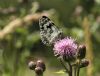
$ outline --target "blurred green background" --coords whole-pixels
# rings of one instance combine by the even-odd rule
[[[64,76],[67,74],[59,73],[60,74],[54,72],[56,72],[63,69],[56,57],[54,57],[53,51],[53,47],[51,47],[44,45],[41,41],[39,33],[39,28],[38,19],[42,13],[46,12],[58,27],[61,28],[66,36],[71,36],[77,40],[79,44],[83,43],[87,43],[85,44],[88,45],[91,50],[89,50],[87,51],[94,53],[89,56],[91,56],[90,59],[91,60],[93,65],[92,66],[93,68],[92,73],[94,73],[89,75],[92,76],[100,76],[100,30],[100,0],[0,0],[0,76],[34,76],[34,72],[30,70],[29,69],[27,65],[29,59],[43,59],[46,64],[47,69],[46,70],[44,74],[44,76]],[[83,68],[80,73],[80,76],[86,76],[87,71],[86,69],[88,68]],[[29,18],[29,22],[27,19],[25,22],[25,18],[27,15],[33,15],[31,20],[31,16]],[[36,13],[37,14],[39,15],[36,15],[36,18],[33,17]],[[90,53],[87,53],[87,58],[89,54]],[[93,61],[91,58],[91,57],[93,57]],[[86,24],[85,28],[84,25],[84,24]],[[89,34],[89,38],[88,36]]]

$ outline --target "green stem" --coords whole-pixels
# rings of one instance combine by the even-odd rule
[[[76,73],[77,71],[76,76],[79,76],[80,68],[80,64],[81,60],[79,60],[79,62],[77,66],[75,67],[77,68],[76,71]]]
[[[69,76],[72,76],[73,71],[72,70],[72,64],[71,66],[70,62],[68,62],[70,70],[69,72]]]
[[[37,74],[34,76],[43,76],[43,74]]]
[[[75,66],[77,65],[73,66],[73,76],[76,76],[77,72],[77,66]]]
[[[66,66],[62,60],[63,59],[59,59],[60,61],[60,62],[65,69],[67,73],[68,72],[69,72],[68,68]]]
[[[79,76],[80,68],[79,66],[77,69],[77,76]]]

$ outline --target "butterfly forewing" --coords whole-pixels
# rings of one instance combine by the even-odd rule
[[[44,16],[42,16],[39,20],[40,31],[41,39],[43,43],[49,45],[47,44],[52,44],[56,41],[61,37],[62,31],[58,29],[55,25],[48,17]]]

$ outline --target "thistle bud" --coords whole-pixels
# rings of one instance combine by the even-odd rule
[[[80,68],[87,67],[89,65],[89,61],[85,59],[84,59],[81,61]]]
[[[42,60],[38,60],[36,63],[36,67],[41,67],[43,69],[43,73],[44,72],[46,68],[44,62]]]
[[[84,45],[79,45],[78,52],[78,58],[81,59],[85,58],[86,52],[86,46]]]
[[[28,64],[29,69],[34,70],[35,70],[36,64],[36,63],[32,61],[31,60]]]
[[[36,67],[35,70],[35,74],[36,72],[37,76],[39,76],[43,74],[43,69],[40,67]]]

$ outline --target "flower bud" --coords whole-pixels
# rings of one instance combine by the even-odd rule
[[[80,68],[87,67],[89,65],[89,61],[85,59],[84,59],[81,61]]]
[[[78,58],[81,59],[85,58],[86,52],[86,46],[84,45],[79,45],[78,52]]]
[[[29,69],[34,70],[36,66],[36,63],[32,61],[31,60],[28,64]]]
[[[36,67],[41,67],[43,69],[43,73],[44,72],[46,68],[44,62],[42,60],[38,60],[36,64]]]
[[[36,67],[35,69],[35,73],[38,75],[42,75],[43,73],[43,69],[40,67]]]

